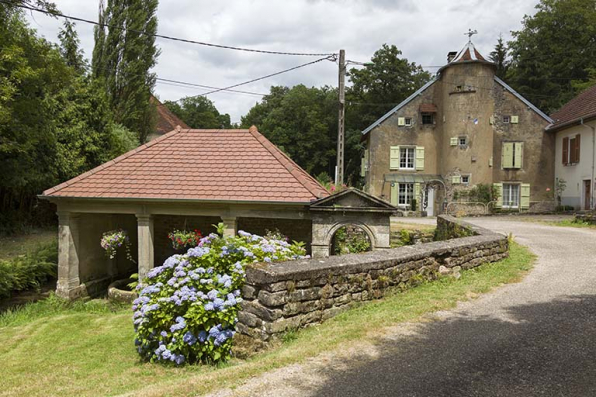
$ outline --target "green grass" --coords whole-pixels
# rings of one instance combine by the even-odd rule
[[[55,228],[50,229],[41,229],[35,230],[31,233],[13,236],[6,236],[0,237],[0,260],[3,259],[7,260],[29,252],[37,247],[41,245],[47,245],[57,241],[57,229]]]
[[[592,229],[596,229],[596,225],[581,221],[576,221],[573,219],[567,219],[554,221],[552,220],[527,219],[522,219],[525,221],[543,224],[545,225],[563,227],[585,228]]]
[[[156,395],[195,395],[227,387],[235,387],[251,377],[279,367],[301,362],[322,352],[336,349],[365,340],[374,342],[384,328],[406,321],[415,321],[425,314],[454,307],[458,301],[467,300],[505,283],[516,282],[531,268],[534,256],[525,248],[513,243],[510,258],[472,270],[463,272],[460,280],[445,278],[399,293],[391,293],[383,299],[362,304],[320,325],[291,333],[284,338],[284,343],[274,349],[258,354],[247,360],[235,359],[219,367],[195,366],[176,368],[139,362],[133,343],[131,313],[126,309],[114,308],[96,301],[68,304],[56,298],[30,305],[20,310],[0,316],[0,359],[3,374],[0,378],[0,395],[17,396],[75,395],[79,396],[128,394],[149,396]]]

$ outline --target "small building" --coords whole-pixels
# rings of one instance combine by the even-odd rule
[[[498,199],[493,205],[504,210],[528,209],[533,203],[545,200],[547,189],[553,189],[554,173],[554,138],[544,130],[553,120],[495,75],[495,65],[483,57],[470,40],[459,53],[449,52],[447,62],[431,80],[362,132],[365,151],[362,167],[366,192],[389,201],[403,210],[424,210],[430,215],[441,213],[446,202],[452,200],[454,192],[467,190],[479,184],[491,186],[498,191]]]
[[[167,133],[174,130],[179,125],[182,129],[186,129],[190,128],[185,122],[178,117],[168,108],[159,101],[153,94],[150,98],[150,102],[155,105],[156,113],[156,121],[155,132],[151,134],[147,138],[148,142],[166,134]]]
[[[547,127],[547,131],[555,137],[556,145],[554,161],[555,165],[555,185],[565,186],[561,193],[561,204],[583,210],[594,209],[596,205],[594,193],[596,186],[595,164],[596,160],[595,136],[596,132],[596,86],[593,86],[572,99],[559,110],[551,115],[554,123]]]
[[[167,234],[174,229],[200,230],[204,235],[215,230],[213,225],[224,222],[226,235],[234,235],[239,229],[258,234],[264,234],[266,230],[278,230],[291,239],[310,244],[312,233],[309,204],[329,195],[325,188],[264,137],[254,126],[247,130],[215,130],[177,129],[75,178],[45,191],[40,197],[56,203],[59,219],[59,260],[57,294],[69,299],[104,292],[110,281],[138,272],[141,279],[153,267],[175,253]],[[122,251],[113,259],[107,258],[99,243],[104,232],[118,228],[126,230],[132,244],[132,255],[137,265],[128,260]]]

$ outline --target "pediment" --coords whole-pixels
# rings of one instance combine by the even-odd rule
[[[397,210],[397,208],[389,203],[376,197],[356,189],[351,188],[311,203],[310,208],[312,210],[335,210],[364,211],[369,210],[385,212],[393,212]]]

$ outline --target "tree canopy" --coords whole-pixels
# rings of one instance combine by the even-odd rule
[[[192,128],[203,129],[228,129],[232,127],[229,114],[220,114],[211,100],[202,96],[184,97],[178,101],[164,101],[164,105],[178,117]]]

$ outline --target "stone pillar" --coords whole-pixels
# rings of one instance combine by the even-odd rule
[[[137,214],[138,236],[138,269],[139,281],[143,280],[148,272],[154,267],[154,246],[153,242],[154,238],[154,224],[152,215],[142,214]]]
[[[58,212],[59,222],[59,238],[58,277],[56,293],[59,296],[66,299],[74,299],[86,295],[85,286],[80,284],[79,267],[79,214],[60,211]]]
[[[222,221],[224,224],[224,237],[234,237],[237,233],[237,218],[235,217],[222,217]]]
[[[329,256],[330,247],[330,243],[328,240],[328,235],[330,231],[330,227],[325,221],[324,217],[318,214],[314,214],[312,220],[311,256],[314,258],[323,258]]]

